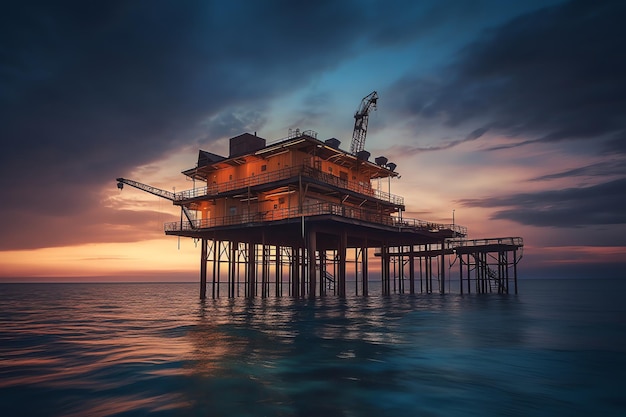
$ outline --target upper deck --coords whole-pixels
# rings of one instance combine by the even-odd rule
[[[260,189],[265,185],[272,187],[285,185],[289,182],[297,181],[300,176],[307,181],[311,181],[337,189],[342,189],[363,196],[368,199],[375,199],[381,202],[389,203],[400,208],[404,209],[404,198],[396,195],[372,188],[370,184],[344,179],[304,164],[299,166],[294,166],[243,178],[216,183],[175,193],[174,197],[177,202],[181,204],[208,197],[212,198],[233,195],[246,191],[250,187],[256,187]]]

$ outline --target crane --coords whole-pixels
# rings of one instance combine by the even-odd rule
[[[369,111],[376,108],[378,97],[376,90],[363,98],[361,103],[354,116],[355,122],[352,140],[350,149],[350,153],[355,155],[364,150],[364,147],[367,130]]]
[[[148,185],[132,180],[120,177],[116,179],[118,181],[117,185],[118,189],[122,190],[125,184],[149,193],[159,197],[161,197],[174,202],[177,200],[175,193],[157,188],[152,186]],[[189,222],[191,228],[196,228],[194,224],[194,220],[189,210],[186,206],[182,205],[181,206],[182,211]]]

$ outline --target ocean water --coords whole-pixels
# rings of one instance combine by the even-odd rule
[[[0,416],[492,416],[626,416],[626,280],[520,280],[520,295],[444,294],[379,296],[296,300],[290,298],[197,300],[198,284],[0,284]]]

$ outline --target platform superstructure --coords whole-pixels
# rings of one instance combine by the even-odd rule
[[[518,251],[523,245],[519,237],[512,246],[489,249],[512,255],[498,259],[498,268],[490,268],[488,259],[475,257],[467,237],[467,229],[463,226],[406,218],[404,199],[379,186],[399,176],[395,164],[381,156],[371,160],[369,152],[363,149],[368,113],[378,97],[373,93],[366,97],[355,115],[355,133],[350,152],[343,150],[337,138],[319,140],[315,131],[292,129],[286,138],[270,143],[255,134],[244,133],[230,139],[228,157],[200,150],[195,166],[182,172],[198,187],[172,193],[119,177],[117,186],[129,185],[168,199],[181,208],[181,221],[164,224],[166,235],[195,238],[201,243],[200,277],[200,297],[205,298],[210,287],[212,297],[218,297],[225,286],[228,296],[317,296],[332,293],[345,297],[347,281],[351,281],[357,294],[369,294],[370,257],[381,263],[374,268],[380,275],[383,295],[393,292],[445,292],[446,257],[459,256],[460,265],[467,264],[466,283],[477,292],[509,292],[509,268],[514,267],[513,279],[516,291]],[[433,270],[433,258],[441,260]],[[497,286],[485,283],[497,280]]]

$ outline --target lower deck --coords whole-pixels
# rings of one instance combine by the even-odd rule
[[[445,293],[447,279],[451,276],[452,266],[458,261],[461,273],[461,291],[508,293],[510,277],[517,293],[517,271],[518,253],[523,245],[521,238],[511,238],[498,244],[497,240],[475,241],[464,240],[459,231],[465,229],[454,225],[440,225],[404,220],[388,225],[332,214],[295,217],[269,222],[228,225],[206,228],[167,228],[165,234],[190,237],[201,241],[200,278],[200,298],[206,298],[208,293],[214,298],[222,296],[268,297],[274,296],[311,297],[331,295],[346,296],[348,284],[357,294],[368,295],[370,281],[380,281],[383,295],[394,293]],[[495,253],[497,262],[492,261]]]

